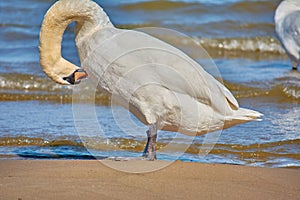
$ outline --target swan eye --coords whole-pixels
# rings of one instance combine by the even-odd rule
[[[64,77],[63,76],[63,80],[67,81],[68,82],[73,85],[76,84],[80,83],[80,81],[88,76],[88,74],[82,69],[78,69],[74,71],[70,76]]]

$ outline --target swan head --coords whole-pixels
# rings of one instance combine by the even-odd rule
[[[113,27],[108,17],[100,6],[91,0],[59,0],[54,3],[45,15],[41,28],[39,49],[40,55],[40,65],[45,73],[54,81],[60,84],[69,85],[79,83],[82,79],[87,77],[87,73],[79,67],[64,59],[61,54],[61,46],[64,33],[68,25],[74,21],[76,21],[76,28],[75,39],[77,47],[78,48],[78,41],[82,41],[88,38],[88,36],[96,30],[107,27]],[[81,51],[86,51],[78,49],[79,50],[79,57]]]
[[[50,59],[41,59],[41,63],[40,63],[43,69],[43,70],[47,75],[49,77],[54,81],[60,84],[67,85],[72,85],[80,83],[81,80],[87,78],[88,75],[86,71],[79,67],[69,62],[61,57],[58,61],[53,64],[54,63],[50,63],[46,62]]]
[[[62,78],[63,80],[68,82],[68,84],[79,84],[81,80],[87,77],[88,76],[86,72],[84,72],[86,71],[82,69],[78,69],[76,70],[71,74],[68,76]]]

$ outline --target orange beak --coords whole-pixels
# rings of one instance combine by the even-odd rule
[[[74,72],[74,78],[75,82],[77,82],[83,79],[88,77],[88,75],[85,70],[79,69],[81,70],[78,70]]]

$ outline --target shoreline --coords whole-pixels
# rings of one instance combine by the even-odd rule
[[[300,170],[281,168],[270,168],[252,167],[236,165],[218,164],[208,164],[177,161],[173,163],[165,161],[144,161],[140,160],[124,161],[117,161],[107,160],[103,161],[93,160],[0,160],[0,193],[1,199],[140,199],[144,198],[151,199],[249,199],[298,199],[300,194]],[[164,166],[159,170],[147,173],[126,173],[110,168],[114,167],[130,169],[134,170],[141,166],[146,168],[150,166],[158,168]]]

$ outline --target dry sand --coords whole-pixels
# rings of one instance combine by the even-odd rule
[[[0,163],[0,200],[13,199],[17,200],[38,199],[85,199],[89,200],[94,199],[120,199],[124,200],[129,199],[197,199],[271,199],[300,199],[300,170],[290,169],[276,169],[217,164],[186,163],[178,161],[172,164],[162,161],[106,161],[105,165],[95,160],[2,160]],[[131,168],[137,166],[146,166],[159,167],[167,164],[171,164],[170,165],[154,172],[146,173],[138,173],[134,174],[121,172],[107,167],[106,165]]]

